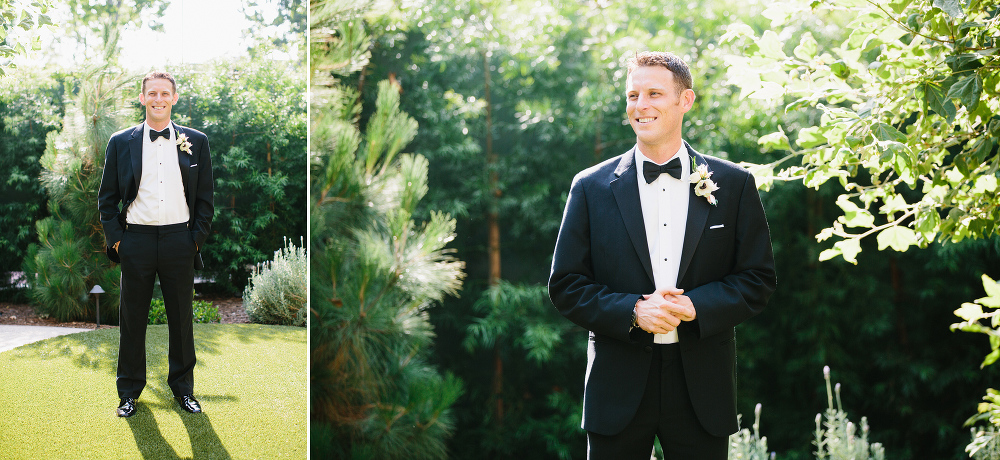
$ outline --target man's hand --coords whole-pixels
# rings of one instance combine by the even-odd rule
[[[682,295],[685,290],[674,288],[666,288],[658,291],[653,294],[659,294],[663,296],[672,313],[679,319],[683,321],[692,321],[697,318],[697,313],[689,297]]]
[[[668,333],[676,329],[681,321],[693,321],[696,317],[696,312],[689,298],[682,295],[683,290],[677,289],[662,289],[648,295],[644,295],[637,303],[635,308],[638,326],[649,333]]]
[[[118,252],[118,246],[119,248],[120,240],[113,245],[113,250],[114,248],[115,252]]]

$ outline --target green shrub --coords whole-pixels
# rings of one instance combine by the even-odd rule
[[[285,247],[275,252],[274,260],[260,264],[253,269],[243,296],[243,305],[251,320],[256,323],[301,326],[306,326],[306,275],[308,259],[304,248],[295,246],[286,237]]]
[[[193,322],[198,323],[217,323],[221,322],[221,316],[217,308],[213,306],[211,302],[197,300],[192,303],[193,313]],[[163,299],[157,298],[152,300],[150,307],[149,314],[148,324],[152,325],[159,324],[167,324],[167,318]]]

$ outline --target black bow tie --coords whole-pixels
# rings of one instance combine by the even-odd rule
[[[656,180],[659,175],[665,172],[676,179],[680,180],[682,172],[682,166],[679,158],[675,157],[663,165],[658,165],[652,162],[646,161],[643,162],[643,173],[646,183],[650,184]]]
[[[166,139],[169,140],[170,137],[169,126],[161,131],[157,131],[150,128],[149,134],[151,142],[156,142],[157,138],[161,136]]]

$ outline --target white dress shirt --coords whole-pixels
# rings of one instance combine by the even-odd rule
[[[126,223],[161,226],[188,222],[190,214],[185,198],[176,145],[176,134],[172,125],[168,125],[170,139],[160,137],[154,142],[149,139],[150,127],[144,122],[142,152],[142,168],[137,197],[127,210]]]
[[[679,158],[682,169],[679,181],[668,174],[660,174],[654,182],[647,184],[643,174],[643,162],[652,162],[636,146],[635,153],[635,160],[638,179],[638,190],[656,290],[676,287],[688,213],[690,188],[689,179],[691,171],[690,158],[684,143],[672,158]],[[679,340],[676,330],[666,334],[654,334],[654,343],[675,343]]]

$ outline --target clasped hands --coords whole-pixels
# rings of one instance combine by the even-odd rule
[[[675,288],[668,288],[658,290],[651,294],[645,295],[636,303],[635,309],[637,326],[650,333],[659,334],[669,333],[677,328],[681,321],[693,321],[696,317],[696,311],[689,297],[682,295],[684,290]]]

